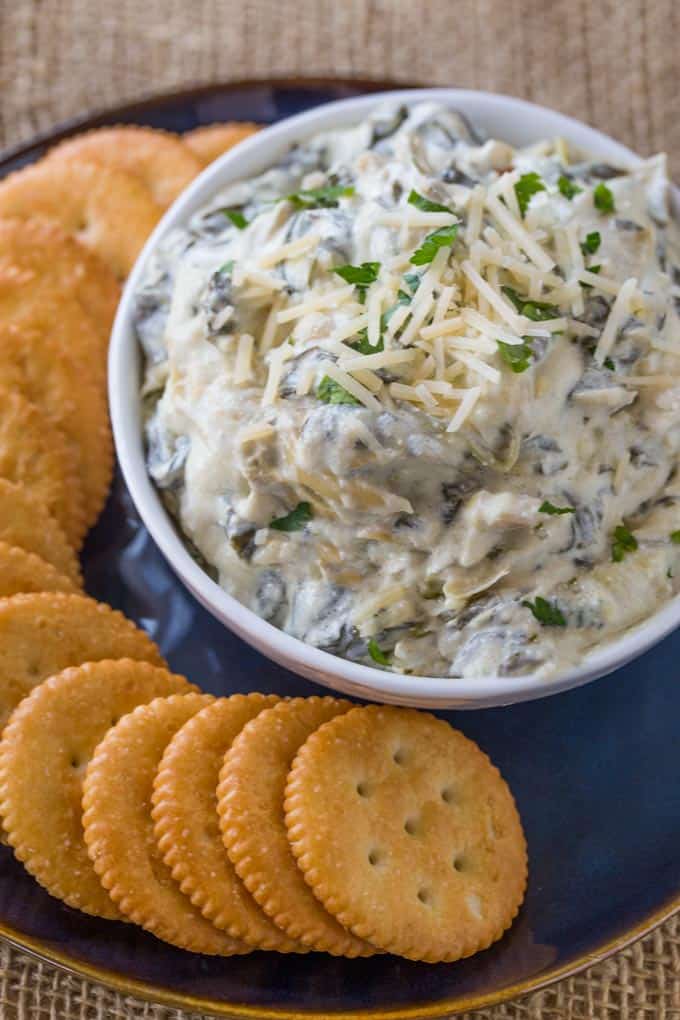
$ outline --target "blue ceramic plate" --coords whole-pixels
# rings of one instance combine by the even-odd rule
[[[89,977],[143,997],[237,1018],[403,1018],[440,1017],[523,994],[591,964],[650,930],[680,905],[680,793],[677,730],[680,717],[680,631],[628,667],[586,687],[548,699],[507,708],[443,715],[482,745],[505,774],[518,800],[530,848],[530,880],[526,902],[512,929],[494,948],[454,965],[418,965],[387,956],[349,962],[315,954],[298,958],[257,953],[227,961],[177,951],[131,926],[86,917],[54,901],[31,880],[5,847],[0,848],[0,932],[17,945]],[[83,558],[87,589],[94,596],[118,608],[145,627],[159,643],[173,670],[184,673],[211,693],[224,694],[255,689],[291,695],[315,693],[314,686],[271,663],[234,636],[203,610],[177,581],[144,531],[119,476],[102,518],[86,543]],[[376,88],[370,83],[280,81],[205,89],[150,101],[80,122],[9,155],[0,165],[0,175],[42,155],[47,143],[81,128],[131,121],[179,131],[217,120],[240,119],[270,122],[317,104]]]

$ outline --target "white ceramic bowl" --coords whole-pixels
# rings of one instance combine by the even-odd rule
[[[280,122],[247,140],[207,168],[166,213],[145,246],[126,284],[114,326],[109,354],[109,396],[115,443],[123,474],[141,518],[174,570],[194,595],[218,619],[261,652],[295,672],[332,689],[370,699],[415,706],[469,708],[508,704],[550,695],[586,683],[625,664],[665,636],[680,623],[680,595],[640,625],[588,655],[579,667],[571,668],[550,679],[488,676],[482,679],[437,678],[400,675],[344,660],[295,639],[257,616],[220,588],[192,559],[147,474],[144,457],[139,393],[141,358],[132,326],[134,294],[140,284],[149,256],[170,229],[182,224],[225,185],[266,169],[294,143],[323,130],[355,124],[386,99],[407,104],[433,99],[462,111],[488,134],[519,146],[558,135],[602,160],[623,165],[634,165],[640,159],[628,149],[604,135],[572,119],[536,105],[505,96],[454,89],[426,89],[380,93],[327,104]]]

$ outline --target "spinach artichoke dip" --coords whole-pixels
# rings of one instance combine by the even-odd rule
[[[201,564],[238,600],[291,635],[337,655],[405,673],[432,676],[553,675],[649,615],[678,590],[680,571],[680,483],[675,465],[680,445],[680,244],[669,213],[664,157],[658,156],[628,171],[586,160],[556,138],[519,151],[499,140],[485,140],[457,112],[429,103],[406,109],[385,106],[357,127],[317,135],[256,178],[232,185],[162,243],[137,294],[136,329],[146,357],[144,394],[148,471]]]

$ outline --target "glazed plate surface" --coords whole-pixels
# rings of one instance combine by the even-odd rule
[[[348,962],[314,954],[298,958],[256,953],[231,960],[205,958],[177,951],[132,927],[85,917],[51,899],[26,875],[7,847],[0,847],[0,933],[18,945],[73,970],[143,997],[236,1018],[441,1017],[528,992],[588,965],[638,937],[680,907],[680,794],[677,728],[680,715],[679,630],[632,664],[593,684],[550,698],[511,707],[442,714],[487,750],[512,787],[524,821],[530,853],[530,879],[526,902],[513,928],[497,945],[470,960],[451,965],[419,965],[387,956]],[[324,692],[272,663],[233,635],[197,603],[170,570],[142,526],[118,474],[105,513],[85,544],[84,565],[87,591],[141,623],[159,643],[172,668],[216,695],[258,690],[293,695]],[[204,89],[118,109],[67,128],[10,154],[0,165],[0,176],[42,155],[47,143],[83,127],[129,122],[181,131],[218,120],[240,119],[272,122],[316,104],[369,91],[370,83],[281,81]]]

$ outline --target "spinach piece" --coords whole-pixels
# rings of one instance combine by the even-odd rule
[[[539,508],[539,512],[551,515],[562,515],[576,512],[575,508],[571,507],[558,507],[554,505],[549,501],[544,501]]]
[[[593,254],[599,249],[601,242],[601,234],[597,231],[587,233],[585,241],[580,244],[581,251],[584,255]]]
[[[532,321],[543,321],[559,317],[560,313],[557,306],[546,302],[534,301],[524,297],[513,288],[504,284],[501,288],[503,293],[511,302],[519,313]]]
[[[527,370],[530,364],[533,352],[531,346],[525,339],[523,343],[513,345],[497,340],[497,343],[501,357],[514,373],[518,374]]]
[[[246,229],[248,222],[243,213],[238,209],[223,208],[221,211],[230,221],[235,226],[240,230]]]
[[[329,208],[338,207],[340,197],[352,197],[355,193],[355,188],[351,186],[332,185],[313,189],[302,190],[285,196],[283,200],[290,201],[296,209]]]

